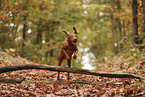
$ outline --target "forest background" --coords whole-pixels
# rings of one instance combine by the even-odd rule
[[[145,37],[145,0],[128,0],[0,0],[0,51],[5,51],[11,54],[12,57],[20,56],[34,62],[52,65],[57,65],[57,56],[61,46],[62,42],[66,37],[62,31],[65,30],[73,34],[73,26],[75,26],[78,31],[78,44],[79,51],[77,60],[72,62],[72,66],[82,68],[86,61],[86,60],[91,64],[96,67],[98,66],[97,63],[104,62],[108,60],[115,55],[123,51],[127,50],[138,51],[139,48],[141,53],[144,46],[143,42]],[[143,55],[139,58],[144,59]]]

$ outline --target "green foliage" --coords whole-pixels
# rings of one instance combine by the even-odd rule
[[[145,50],[144,48],[141,52],[138,48],[133,47],[129,49],[127,49],[125,50],[120,52],[119,54],[113,57],[107,56],[109,57],[104,57],[102,62],[104,63],[99,66],[96,67],[99,69],[103,68],[102,69],[106,68],[107,71],[123,72],[128,72],[136,74],[142,74],[144,73],[143,69],[144,71],[144,65],[142,64],[145,64],[145,53],[144,55]]]
[[[82,67],[82,56],[84,56],[86,52],[84,51],[85,48],[89,48],[89,52],[93,53],[96,58],[100,61],[102,56],[113,55],[113,42],[112,35],[113,37],[112,28],[113,26],[112,21],[112,17],[121,21],[121,25],[116,23],[116,28],[114,28],[117,34],[118,51],[120,51],[129,48],[132,44],[132,22],[131,5],[130,1],[113,0],[112,2],[114,6],[112,7],[110,1],[105,0],[101,1],[85,0],[62,0],[64,1],[58,0],[2,0],[0,3],[0,21],[1,19],[0,26],[0,49],[4,50],[7,49],[14,48],[16,55],[20,55],[32,61],[42,63],[49,64],[53,64],[57,65],[57,55],[60,49],[62,42],[66,36],[62,32],[63,30],[70,31],[72,34],[73,30],[72,27],[75,25],[78,31],[78,36],[79,40],[78,43],[78,47],[83,50],[79,50],[78,61],[80,62],[73,62],[74,66]],[[139,0],[139,33],[141,36],[141,38],[144,38],[144,34],[141,29],[142,23],[142,17],[143,19],[141,0]],[[127,60],[136,60],[134,56]],[[121,8],[118,8],[118,4],[117,1],[119,1]],[[118,31],[119,27],[121,27],[122,32]],[[24,24],[26,24],[26,28],[24,30]],[[25,31],[25,39],[23,36]],[[26,19],[23,18],[26,16]],[[133,63],[128,63],[131,64]]]

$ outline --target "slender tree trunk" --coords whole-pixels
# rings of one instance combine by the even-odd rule
[[[23,38],[22,43],[22,50],[25,45],[24,42],[26,38],[27,25],[27,15],[28,17],[27,13],[25,13],[23,21],[24,23],[23,22],[23,27],[22,40]],[[23,7],[23,11],[26,10],[27,10],[27,4],[29,0],[27,0],[24,5]]]
[[[145,0],[142,0],[142,8],[143,18],[142,21],[143,19],[142,31],[144,34],[145,32]]]
[[[132,14],[133,28],[133,43],[137,43],[138,41],[138,16],[137,18],[138,14],[138,10],[137,12],[138,6],[137,0],[132,0]]]
[[[42,43],[42,21],[41,23],[42,19],[43,18],[39,18],[39,21],[37,29],[37,37],[36,44],[37,44],[41,45]],[[42,5],[42,3],[39,7],[41,11],[43,10]]]
[[[23,29],[23,33],[22,37],[23,39],[22,46],[23,48],[25,46],[24,42],[26,38],[26,24],[27,16],[24,16],[23,22],[24,20]]]
[[[47,64],[51,64],[50,63],[51,58],[50,60],[50,54],[48,50],[47,50],[45,54]],[[49,32],[51,32],[49,30],[49,26],[48,28],[48,32],[46,33],[45,34],[45,41],[48,42],[50,41],[50,38],[47,38],[51,36]],[[48,45],[47,45],[48,47],[50,46]]]
[[[0,33],[4,32],[3,31],[3,21],[2,21],[0,29]],[[0,11],[2,10],[2,6],[1,5],[2,5],[2,1],[0,0]],[[1,41],[0,44],[2,44]]]
[[[11,32],[12,32],[11,45],[12,49],[13,48],[16,46],[15,41],[15,40],[17,36],[16,33],[17,35],[18,23],[18,21],[17,24],[17,25],[13,25]],[[14,22],[18,20],[15,20],[16,16],[17,18],[17,13],[12,13],[12,23],[16,23]]]
[[[0,9],[1,11],[1,6],[2,0],[0,0]]]
[[[54,50],[53,49],[51,50],[46,52],[46,56],[47,64],[52,64],[52,58],[54,55],[53,54]],[[51,41],[49,40],[53,38],[49,36],[54,36],[50,33],[49,32],[54,32],[52,31],[54,31],[53,27],[51,30],[49,26],[49,30],[50,31],[45,34],[45,41],[47,42]],[[50,44],[47,46],[50,47],[54,45]],[[48,37],[49,37],[49,38],[48,39]]]
[[[114,0],[110,0],[110,2],[112,9],[110,13],[111,17],[112,29],[112,37],[113,43],[112,41],[113,45],[113,52],[118,53],[119,52],[118,45],[118,37],[117,24],[117,19],[114,17],[113,12],[115,10],[114,6],[116,5],[114,5],[115,1]]]
[[[42,44],[42,37],[41,24],[41,20],[40,18],[37,30],[37,38],[36,43],[38,44]]]
[[[24,56],[25,52],[24,45],[25,47],[25,43],[24,43],[26,39],[26,34],[27,28],[26,19],[27,21],[27,16],[25,14],[23,21],[24,22],[23,26],[22,39],[22,49],[21,56],[25,57]]]
[[[119,40],[121,40],[123,35],[122,32],[122,28],[121,21],[118,17],[117,19],[118,26],[119,32]],[[120,13],[121,9],[121,5],[120,0],[117,0],[116,3],[118,12]],[[118,44],[120,45],[119,48],[121,51],[123,47],[123,44],[121,43]]]

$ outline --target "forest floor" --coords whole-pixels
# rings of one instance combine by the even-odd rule
[[[88,75],[80,74],[76,74],[70,73],[70,82],[75,81],[78,83],[70,83],[66,80],[67,78],[67,73],[61,73],[61,80],[59,81],[56,80],[57,76],[57,72],[54,72],[46,70],[37,70],[31,69],[29,70],[23,70],[13,71],[5,73],[0,74],[0,78],[11,79],[18,79],[27,78],[21,83],[8,83],[0,82],[0,97],[30,97],[56,97],[60,96],[75,97],[114,97],[126,97],[130,96],[137,97],[141,97],[145,96],[145,80],[142,80],[142,82],[140,82],[136,79],[122,78],[111,78],[103,77]],[[113,57],[105,57],[104,62],[99,64],[98,65],[96,70],[93,71],[104,71],[123,73],[128,73],[135,74],[139,76],[145,77],[145,56],[144,51],[140,51],[136,48],[133,48],[119,53],[117,56]],[[0,67],[2,67],[12,65],[29,64],[34,62],[32,62],[18,56],[14,56],[13,49],[10,49],[5,52],[0,52]],[[87,83],[80,83],[82,82],[89,82]],[[96,84],[92,83],[95,82]]]

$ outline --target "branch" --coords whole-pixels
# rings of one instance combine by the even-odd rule
[[[7,72],[20,70],[27,69],[37,69],[48,70],[53,71],[66,72],[75,73],[82,74],[91,75],[104,77],[117,78],[128,78],[139,79],[141,82],[141,79],[145,79],[144,77],[141,77],[133,74],[123,73],[117,73],[101,72],[95,72],[83,69],[73,68],[68,67],[54,66],[39,64],[24,64],[22,65],[11,66],[1,67],[0,70],[0,74],[3,73]]]

